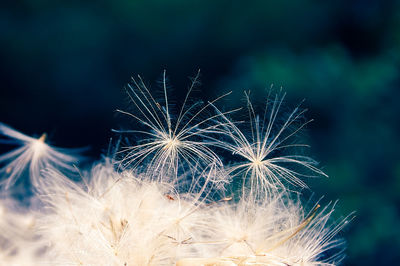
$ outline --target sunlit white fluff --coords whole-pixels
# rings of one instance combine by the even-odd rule
[[[214,210],[213,220],[209,223],[214,231],[212,239],[215,241],[208,252],[210,258],[187,258],[180,261],[178,265],[205,265],[214,263],[220,265],[321,265],[337,265],[343,258],[343,240],[333,238],[345,225],[346,220],[341,220],[337,225],[330,225],[329,219],[334,207],[327,206],[317,213],[319,205],[315,206],[311,212],[307,215],[299,203],[290,199],[285,199],[278,197],[268,202],[258,202],[251,199],[242,199],[236,204],[227,203]],[[331,256],[322,256],[330,249],[335,249]]]
[[[70,163],[77,162],[77,158],[67,153],[71,153],[66,149],[64,149],[53,147],[45,143],[46,137],[46,133],[37,139],[23,134],[0,122],[0,136],[6,137],[6,139],[0,139],[0,141],[9,144],[21,146],[16,149],[2,155],[0,155],[0,171],[1,183],[7,189],[15,183],[17,178],[22,175],[25,170],[29,169],[29,175],[33,184],[36,185],[40,176],[40,170],[50,166],[60,169],[65,169],[73,171],[74,169]]]
[[[80,184],[71,181],[66,177],[54,170],[47,170],[41,182],[40,198],[44,204],[43,211],[38,219],[38,231],[45,241],[49,243],[47,257],[48,263],[63,265],[69,263],[87,265],[171,265],[176,262],[179,257],[203,255],[186,247],[207,230],[207,222],[210,214],[204,208],[207,195],[203,194],[208,184],[204,184],[203,189],[180,194],[175,191],[174,187],[167,183],[154,182],[127,172],[117,173],[109,163],[97,165],[87,176],[87,181]],[[210,175],[215,172],[211,169],[204,174]]]
[[[83,177],[85,181],[77,184],[54,170],[48,170],[42,180],[40,198],[45,205],[37,220],[37,231],[48,245],[43,261],[53,265],[139,265],[214,265],[255,265],[333,265],[342,259],[342,253],[320,260],[324,252],[332,247],[342,251],[342,241],[333,238],[342,227],[343,222],[331,228],[328,221],[333,208],[327,207],[320,211],[315,208],[307,215],[299,202],[281,196],[267,202],[263,202],[248,198],[235,202],[231,200],[215,201],[205,191],[208,185],[179,194],[171,184],[155,182],[140,174],[134,175],[130,172],[117,173],[111,164],[106,162],[99,164],[89,173]],[[211,175],[216,173],[212,168],[204,174]]]
[[[41,242],[36,230],[36,218],[34,214],[29,212],[20,206],[18,206],[18,203],[10,199],[4,199],[0,199],[0,265],[5,265],[18,266],[22,265],[27,266],[34,266],[38,264],[45,251],[43,243]]]

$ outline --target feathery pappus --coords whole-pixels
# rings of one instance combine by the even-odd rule
[[[242,110],[222,111],[217,107],[218,101],[226,95],[205,103],[191,100],[191,95],[199,79],[199,72],[194,78],[179,109],[169,101],[165,71],[163,77],[162,99],[158,99],[150,91],[141,77],[127,85],[127,91],[135,112],[117,110],[134,119],[133,128],[113,131],[126,137],[134,135],[136,142],[115,146],[103,159],[79,170],[80,179],[72,178],[69,170],[75,170],[81,158],[72,150],[56,148],[45,142],[45,134],[39,138],[30,137],[0,123],[0,133],[19,148],[0,156],[0,176],[2,184],[0,202],[0,265],[177,265],[181,266],[220,265],[338,265],[344,259],[344,240],[337,235],[352,217],[333,221],[331,215],[337,203],[325,204],[315,202],[313,206],[303,205],[300,193],[292,191],[296,188],[306,188],[305,177],[317,175],[326,176],[313,159],[298,153],[280,153],[289,147],[303,146],[290,139],[309,122],[298,122],[305,111],[297,107],[283,120],[278,118],[284,99],[284,93],[269,97],[264,112],[259,116],[246,93],[249,123],[235,121],[231,116]],[[32,183],[29,205],[21,204],[8,193],[25,170]]]
[[[4,179],[2,179],[0,184],[5,186],[5,190],[14,184],[19,177],[27,170],[29,171],[29,176],[33,185],[37,184],[40,177],[40,171],[48,167],[54,167],[61,170],[62,169],[71,171],[75,171],[75,170],[71,163],[75,163],[79,160],[74,154],[76,151],[54,147],[47,144],[46,141],[47,134],[45,133],[38,138],[34,138],[26,135],[0,122],[0,136],[4,136],[4,139],[0,139],[0,143],[5,143],[11,145],[18,145],[19,147],[11,151],[0,156],[0,173]]]

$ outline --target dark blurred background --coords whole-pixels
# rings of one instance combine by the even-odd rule
[[[340,199],[336,215],[346,215],[355,209],[357,218],[341,233],[348,241],[346,265],[396,265],[400,260],[400,161],[399,156],[400,116],[400,1],[347,0],[325,1],[310,0],[274,1],[181,1],[177,0],[139,1],[132,0],[83,2],[79,1],[16,1],[0,3],[0,120],[28,134],[49,133],[51,141],[59,146],[70,147],[91,146],[91,154],[98,155],[105,149],[112,134],[109,129],[118,127],[120,118],[115,116],[115,109],[127,106],[127,98],[123,88],[133,75],[141,74],[152,89],[156,88],[163,70],[167,69],[173,94],[178,102],[189,85],[188,77],[194,75],[199,67],[202,71],[202,94],[206,100],[231,90],[234,94],[220,104],[228,107],[240,105],[244,90],[250,89],[255,95],[265,95],[269,86],[282,87],[288,93],[287,106],[293,106],[306,98],[304,106],[310,109],[306,117],[316,119],[307,129],[307,142],[312,146],[310,152],[331,178],[312,180],[309,184],[318,196],[325,195],[329,199]]]

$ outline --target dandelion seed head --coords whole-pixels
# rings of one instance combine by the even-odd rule
[[[227,116],[233,112],[222,112],[214,105],[219,98],[206,104],[198,102],[189,105],[188,98],[198,80],[198,72],[181,107],[175,110],[168,99],[165,71],[163,77],[163,101],[156,100],[141,78],[129,85],[129,96],[137,112],[119,111],[139,122],[143,128],[117,132],[124,134],[133,133],[140,141],[121,148],[117,143],[115,150],[91,166],[78,170],[80,179],[69,173],[77,159],[70,150],[57,148],[46,143],[46,133],[38,138],[30,137],[0,123],[0,134],[18,147],[14,150],[0,156],[0,174],[5,185],[0,196],[0,261],[10,265],[178,265],[182,266],[219,265],[233,266],[256,265],[337,265],[343,258],[343,241],[335,235],[348,223],[349,216],[336,222],[330,218],[336,204],[303,206],[301,201],[286,186],[307,187],[302,179],[305,175],[299,168],[324,176],[312,159],[297,153],[284,153],[288,147],[300,145],[287,141],[308,123],[293,126],[304,112],[297,107],[292,111],[282,125],[277,125],[283,97],[276,96],[268,105],[263,117],[257,114],[248,100],[250,131]],[[29,206],[21,206],[6,193],[24,172],[28,175],[34,187]],[[236,159],[232,164],[218,153],[222,150],[230,153]],[[202,117],[209,108],[208,117]]]

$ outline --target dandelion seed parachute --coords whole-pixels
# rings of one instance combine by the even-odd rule
[[[260,122],[260,116],[256,114],[247,93],[246,92],[250,122],[251,134],[245,134],[236,123],[232,122],[225,114],[220,113],[220,118],[222,119],[221,126],[214,129],[214,133],[226,136],[227,140],[219,138],[213,138],[214,144],[223,149],[232,152],[232,154],[242,158],[242,160],[228,168],[229,172],[234,175],[242,176],[244,184],[249,184],[250,188],[250,194],[259,195],[272,194],[277,191],[286,190],[288,184],[294,185],[303,188],[307,187],[306,183],[300,178],[308,175],[298,171],[307,170],[317,175],[328,176],[317,168],[314,160],[306,156],[295,154],[277,156],[273,153],[292,147],[308,146],[303,144],[287,142],[310,121],[305,122],[291,128],[302,116],[306,110],[301,110],[298,106],[290,113],[288,117],[278,129],[275,129],[276,133],[273,130],[277,123],[278,117],[285,95],[280,96],[277,93],[271,103],[267,101],[263,119]],[[294,166],[300,169],[294,171]]]
[[[318,174],[322,174],[309,158],[293,155],[276,156],[272,151],[289,146],[284,142],[299,130],[302,126],[288,133],[288,129],[303,112],[298,109],[294,110],[280,129],[273,130],[283,98],[276,98],[265,124],[255,114],[249,104],[253,134],[247,135],[228,116],[229,112],[222,113],[216,109],[213,101],[200,107],[200,103],[189,105],[187,96],[176,117],[172,114],[168,101],[164,74],[164,103],[158,103],[141,80],[129,92],[137,113],[125,113],[137,120],[149,131],[135,130],[129,131],[146,136],[141,142],[110,154],[89,169],[81,169],[81,181],[73,181],[64,169],[72,169],[71,163],[75,161],[74,157],[46,144],[43,137],[35,140],[0,123],[0,133],[22,147],[0,156],[0,163],[4,164],[0,172],[8,189],[29,165],[29,174],[35,188],[31,206],[25,208],[6,195],[0,199],[0,262],[12,265],[221,265],[337,265],[343,258],[343,241],[336,236],[348,219],[344,219],[335,224],[330,219],[335,203],[321,208],[317,205],[309,211],[302,207],[300,199],[285,188],[285,182],[305,186],[298,172],[290,168],[290,164],[300,165]],[[221,148],[235,153],[245,161],[232,165],[226,164],[217,151]],[[230,187],[232,180],[244,178],[242,193],[227,196],[223,184]],[[204,119],[199,116],[210,107],[216,111]],[[196,76],[189,90],[188,96],[199,77]],[[125,155],[120,162],[117,158],[120,154]]]
[[[0,183],[2,185],[7,189],[15,183],[17,178],[22,175],[25,170],[29,167],[29,175],[34,186],[37,185],[40,175],[41,168],[53,167],[59,169],[65,169],[71,171],[75,171],[71,164],[78,161],[77,157],[70,155],[71,151],[67,149],[63,149],[50,146],[45,143],[46,138],[46,134],[44,134],[39,138],[33,138],[23,134],[0,122],[0,135],[5,136],[7,139],[0,140],[2,142],[21,146],[18,148],[0,156],[0,165],[5,165],[0,168],[0,175],[6,177]]]
[[[205,141],[205,137],[212,129],[216,127],[215,120],[226,113],[214,114],[203,119],[200,117],[206,113],[208,109],[212,109],[212,104],[223,96],[207,104],[203,104],[200,102],[195,102],[189,105],[189,96],[198,82],[199,76],[199,71],[194,78],[189,88],[184,101],[180,109],[175,116],[171,115],[167,92],[166,79],[166,74],[164,70],[163,79],[164,105],[162,106],[160,102],[156,101],[139,75],[139,81],[133,80],[132,84],[128,84],[128,94],[137,112],[135,114],[120,110],[119,112],[129,116],[144,126],[146,130],[123,130],[117,132],[128,133],[135,133],[145,136],[137,145],[127,147],[119,152],[126,154],[121,162],[122,167],[126,166],[135,168],[145,163],[149,173],[152,173],[152,178],[162,181],[167,178],[177,180],[179,173],[192,170],[213,164],[217,164],[219,168],[222,168],[223,164],[220,158],[211,148],[209,143]],[[228,181],[223,179],[218,181]],[[224,178],[227,176],[220,176]]]

